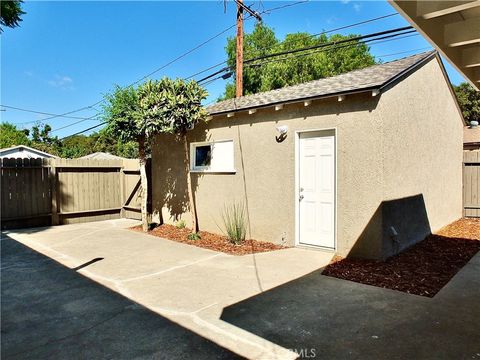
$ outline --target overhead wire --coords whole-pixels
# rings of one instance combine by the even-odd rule
[[[133,86],[146,79],[185,57],[195,51],[234,28],[236,27],[236,23],[211,37],[194,47],[171,60],[135,81],[125,87]],[[57,118],[81,118],[68,116],[68,115],[85,110],[90,109],[106,100],[102,99],[92,104],[67,112],[59,114],[36,112],[45,114],[50,116],[48,117],[33,121],[25,122],[18,124],[25,124],[49,120]],[[270,9],[262,11],[261,13],[267,13],[299,4],[308,2],[310,0],[304,0]],[[23,111],[33,112],[36,110],[25,109],[21,109]],[[90,120],[97,116],[96,115],[89,118],[84,118],[84,120]],[[244,19],[248,20],[254,16],[250,15]],[[17,108],[18,111],[21,108]],[[201,73],[208,71],[206,70]]]

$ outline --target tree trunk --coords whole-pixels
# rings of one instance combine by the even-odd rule
[[[192,227],[191,225],[192,232],[198,232],[197,216],[195,202],[194,200],[191,179],[190,167],[189,158],[189,152],[187,138],[186,134],[182,135],[184,145],[185,159],[184,157],[186,175],[187,181],[187,188],[189,201],[189,205],[191,214],[192,222]]]
[[[147,160],[146,158],[145,143],[145,139],[143,136],[138,138],[139,151],[140,169],[141,191],[141,205],[142,227],[143,231],[147,233],[149,224],[148,223],[147,205],[148,197],[148,181],[146,171],[146,164]]]

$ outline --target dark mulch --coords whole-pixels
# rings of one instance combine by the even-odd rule
[[[237,245],[233,244],[224,236],[203,231],[199,232],[201,238],[197,240],[188,240],[187,237],[192,231],[186,228],[181,229],[171,225],[165,224],[159,226],[148,232],[149,234],[163,238],[200,247],[233,255],[243,255],[278,250],[286,248],[286,247],[267,242],[250,239],[243,241],[241,245]],[[132,230],[139,231],[143,231],[141,226],[131,227]]]
[[[325,268],[322,274],[343,279],[380,287],[392,289],[423,296],[432,297],[480,250],[480,219],[461,219],[449,225],[398,255],[389,258],[385,262],[337,257]]]

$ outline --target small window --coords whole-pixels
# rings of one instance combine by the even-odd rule
[[[203,145],[201,146],[196,146],[195,149],[195,168],[207,168],[211,166],[212,145]]]
[[[229,172],[227,173],[235,172],[234,163],[234,155],[233,140],[228,140],[224,141],[219,141],[207,143],[191,143],[191,169],[195,172]]]

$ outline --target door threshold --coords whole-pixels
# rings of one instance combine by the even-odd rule
[[[304,249],[313,250],[331,253],[336,253],[336,249],[332,248],[325,247],[312,245],[304,244],[298,244],[294,247]]]

